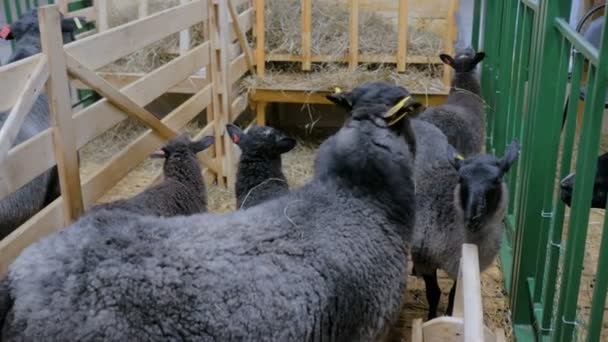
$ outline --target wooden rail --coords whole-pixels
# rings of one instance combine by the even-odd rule
[[[237,20],[230,20],[230,9],[225,1],[195,0],[101,32],[62,47],[59,25],[58,5],[42,7],[39,12],[43,53],[12,64],[0,67],[0,90],[7,90],[0,97],[0,108],[11,111],[0,134],[0,200],[29,182],[49,168],[57,165],[60,177],[62,196],[45,208],[0,242],[0,273],[4,272],[21,250],[42,237],[60,229],[74,220],[152,152],[206,109],[207,113],[207,124],[196,136],[216,135],[216,152],[204,153],[200,156],[206,180],[223,184],[234,182],[236,161],[224,133],[224,126],[239,116],[247,107],[247,95],[234,95],[235,83],[248,71],[247,44],[242,37],[253,28],[253,9],[249,2],[241,0],[234,1],[235,6],[250,5],[235,16]],[[185,51],[172,61],[147,74],[129,75],[126,82],[117,82],[122,76],[109,73],[100,73],[95,70],[172,34],[176,34],[200,22],[210,25],[209,36],[201,43]],[[76,152],[87,143],[129,116],[135,118],[150,128],[81,181]],[[8,150],[21,124],[45,82],[51,105],[52,127],[30,139]],[[174,88],[194,95],[159,121],[143,107]],[[70,83],[80,88],[94,89],[105,98],[73,114],[68,90]],[[201,69],[208,70],[203,77],[198,74]],[[140,9],[145,6],[142,0]]]

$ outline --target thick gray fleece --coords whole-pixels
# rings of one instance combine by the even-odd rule
[[[417,143],[417,151],[415,167],[417,212],[416,223],[412,248],[412,255],[416,271],[420,275],[431,275],[439,268],[447,272],[453,279],[457,278],[462,243],[474,243],[479,247],[480,270],[487,268],[493,261],[499,250],[502,232],[502,221],[508,197],[506,188],[503,183],[503,195],[500,200],[499,210],[493,214],[479,230],[473,232],[465,227],[462,211],[455,203],[454,194],[459,183],[459,175],[447,158],[448,141],[444,134],[436,127],[422,120],[412,120],[412,126],[416,135]]]
[[[160,218],[131,216],[127,213],[101,211],[26,249],[10,267],[10,293],[14,303],[3,328],[4,339],[12,341],[138,341],[194,340],[199,341],[301,341],[305,340],[374,341],[397,316],[405,289],[407,253],[414,222],[412,159],[403,138],[386,128],[386,123],[376,115],[363,120],[359,115],[321,146],[316,163],[316,176],[310,183],[286,196],[246,210],[223,215],[201,214],[186,217]]]

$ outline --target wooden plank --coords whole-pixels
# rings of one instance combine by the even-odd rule
[[[409,39],[408,34],[408,11],[407,6],[408,0],[399,0],[398,23],[398,42],[397,65],[397,72],[404,72],[406,67],[407,55],[407,45]]]
[[[34,71],[26,84],[22,93],[0,129],[0,165],[5,165],[5,159],[11,146],[12,146],[24,120],[33,107],[34,103],[42,91],[49,76],[49,70],[46,57],[43,57],[39,62]]]
[[[253,102],[280,102],[289,103],[312,104],[332,104],[334,103],[326,99],[326,95],[331,94],[333,91],[326,91],[312,92],[304,90],[301,91],[291,90],[256,89],[250,93],[250,100]],[[443,94],[423,94],[413,93],[414,96],[422,103],[426,106],[436,106],[444,103],[447,97],[447,92]]]
[[[231,86],[238,82],[247,71],[246,58],[244,54],[235,59],[230,63],[229,70],[229,85]]]
[[[138,18],[143,18],[149,15],[149,0],[139,0],[138,11]]]
[[[97,15],[97,19],[96,26],[99,32],[103,32],[108,30],[109,28],[108,15],[108,5],[107,0],[95,0],[94,5],[96,8]]]
[[[359,55],[359,62],[368,63],[396,63],[396,56],[392,55]],[[442,64],[441,60],[436,56],[406,56],[406,63],[413,64]],[[266,61],[302,62],[303,60],[301,56],[288,54],[268,54]],[[319,55],[315,55],[311,56],[311,62],[337,62],[348,63],[348,55],[339,56]]]
[[[60,24],[60,15],[57,5],[40,7],[39,12],[40,31],[42,50],[48,60],[49,78],[47,85],[47,92],[51,116],[51,124],[56,160],[62,195],[64,200],[63,213],[66,222],[71,222],[80,216],[84,208],[82,199],[77,150],[74,133],[68,76],[67,77],[65,54],[63,48],[63,41]]]
[[[248,69],[252,75],[255,75],[255,72],[253,59],[248,42],[242,30],[241,29],[236,11],[232,4],[231,0],[227,0],[227,4],[230,15],[233,23],[233,27],[237,35],[239,43],[245,55],[245,60],[247,64]]]
[[[41,54],[36,55],[0,67],[0,92],[3,96],[0,96],[0,111],[6,111],[11,109],[20,95],[26,83],[31,77],[34,69],[41,59]]]
[[[257,102],[256,105],[256,122],[258,126],[262,126],[266,125],[266,111],[267,103],[265,102]]]
[[[167,88],[172,86],[186,78],[204,65],[209,64],[209,41],[190,51],[187,56],[181,56],[149,74],[125,88],[123,92],[141,106],[146,105],[159,96],[166,92]],[[46,130],[35,137],[17,146],[9,151],[6,165],[9,183],[9,191],[15,191],[41,173],[55,164],[52,146],[52,139],[50,130]],[[124,113],[104,99],[75,114],[75,131],[77,148],[81,147],[89,141],[126,118]],[[0,200],[10,193],[0,189]]]
[[[214,128],[215,143],[214,148],[216,160],[220,160],[223,156],[223,144],[222,133],[224,129],[221,122],[222,112],[222,104],[221,91],[225,89],[222,86],[222,75],[221,62],[222,64],[221,54],[221,50],[219,34],[219,26],[218,22],[219,18],[215,5],[209,0],[209,8],[210,18],[207,22],[212,44],[211,61],[208,67],[213,86],[212,89],[212,103],[208,110],[212,112],[212,121]],[[222,163],[218,161],[217,182],[220,187],[225,187],[224,171]]]
[[[108,100],[115,106],[134,118],[138,120],[145,125],[151,128],[161,137],[165,139],[169,139],[177,135],[175,132],[166,126],[151,113],[139,105],[119,90],[114,87],[93,71],[86,68],[77,60],[68,54],[66,54],[67,65],[69,73],[78,78]]]
[[[412,336],[411,341],[414,342],[424,342],[423,340],[422,325],[422,319],[414,319],[412,325]]]
[[[262,78],[265,76],[265,17],[264,0],[255,0],[256,20],[256,57],[257,75]]]
[[[311,70],[311,52],[312,30],[312,0],[302,0],[301,3],[302,12],[301,15],[302,24],[301,33],[301,43],[302,65],[302,70],[308,71]]]
[[[481,293],[481,284],[478,253],[477,246],[473,244],[463,244],[462,249],[462,257],[461,262],[462,278],[458,282],[462,282],[463,292],[464,312],[464,341],[480,342],[484,341],[483,309]]]
[[[85,179],[84,196],[86,205],[94,202],[102,196],[105,192],[119,181],[132,169],[145,159],[156,149],[165,142],[150,131],[147,131],[110,159],[99,169],[91,175]],[[184,126],[207,107],[211,100],[211,84],[203,90],[189,99],[173,111],[163,119],[163,123],[176,130]],[[214,162],[207,165],[213,169],[218,169]],[[211,127],[206,130],[212,132]]]
[[[247,109],[248,103],[248,97],[246,92],[237,97],[232,101],[231,108],[231,113],[230,122],[233,122],[238,119],[243,112]]]
[[[180,31],[179,38],[179,53],[180,55],[184,55],[190,48],[191,40],[189,28],[184,30]],[[180,0],[180,4],[183,5],[187,4],[190,0]]]
[[[456,22],[457,8],[458,10],[459,0],[450,0],[446,27],[445,40],[445,49],[447,54],[452,55],[454,54],[454,44],[456,37],[457,29]],[[444,65],[443,82],[446,87],[450,87],[453,73],[453,69]]]
[[[253,27],[253,23],[255,19],[255,11],[253,7],[238,15],[238,22],[240,26],[242,32],[246,32],[250,31]],[[238,36],[234,26],[230,26],[230,42],[238,40]]]
[[[219,54],[221,82],[221,91],[220,95],[221,99],[221,113],[219,122],[221,126],[220,131],[224,133],[226,125],[230,122],[231,96],[231,84],[230,82],[231,62],[228,57],[228,48],[230,44],[229,27],[229,11],[226,1],[220,1],[216,6],[216,11],[218,20],[216,22],[219,27],[220,47]],[[233,162],[235,160],[231,149],[227,147],[233,142],[228,134],[223,134],[223,145],[224,153],[223,157],[229,162],[226,168],[223,169],[223,174],[226,178],[228,188],[233,189],[235,184],[236,174],[236,169]]]
[[[349,0],[349,15],[350,13],[349,22],[349,54],[348,56],[349,70],[354,71],[358,67],[359,59],[359,0]]]
[[[209,83],[208,77],[191,76],[167,90],[167,93],[181,93],[192,94],[196,93]],[[144,73],[120,73],[98,72],[98,75],[103,78],[113,86],[117,88],[123,88],[137,81],[146,76]],[[72,81],[72,86],[78,89],[91,89],[90,87],[76,79]]]

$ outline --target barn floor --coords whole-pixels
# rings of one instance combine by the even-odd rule
[[[492,329],[503,328],[509,337],[511,335],[507,303],[503,285],[503,277],[499,265],[496,263],[482,274],[482,291],[486,324]],[[135,195],[151,184],[160,173],[161,162],[155,160],[147,159],[109,191],[99,201],[104,202]],[[314,158],[317,145],[308,145],[300,143],[294,150],[284,156],[283,167],[286,175],[292,188],[300,186],[307,182],[312,176]],[[407,309],[402,315],[401,319],[405,320],[405,342],[410,340],[412,320],[416,318],[424,318],[427,314],[426,300],[423,280],[410,276],[408,280],[408,289],[406,297]],[[209,210],[213,212],[227,212],[235,209],[235,200],[232,192],[215,186],[208,186],[208,192]],[[108,151],[106,147],[98,143],[87,147],[81,152],[83,175],[90,173],[101,163],[99,159],[99,151],[107,151],[103,153],[111,156],[112,151]],[[440,285],[444,292],[438,312],[444,311],[447,304],[447,295],[451,286],[451,282],[445,274],[439,273]],[[114,149],[118,147],[114,138]],[[101,139],[105,142],[108,137]],[[120,140],[124,140],[122,136]]]

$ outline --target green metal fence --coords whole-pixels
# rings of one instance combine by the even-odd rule
[[[608,36],[603,32],[599,51],[587,43],[567,22],[570,16],[571,0],[476,0],[477,22],[473,29],[473,45],[487,52],[481,77],[484,97],[488,106],[488,150],[500,155],[513,137],[521,140],[523,148],[516,172],[512,172],[508,180],[511,198],[506,225],[505,241],[501,259],[510,300],[515,334],[518,341],[536,340],[569,341],[580,339],[584,330],[587,341],[600,341],[608,280],[608,222],[604,221],[602,238],[590,314],[585,317],[578,316],[577,311],[590,211],[591,197],[600,138],[608,73]],[[568,173],[574,156],[576,183],[569,219],[565,220],[565,208],[559,197],[557,182]],[[561,131],[562,115],[567,97],[578,99],[585,65],[588,90],[581,122],[580,134],[576,135],[578,100],[568,101],[566,127]],[[572,62],[571,78],[568,72]],[[579,152],[573,154],[575,146]]]

